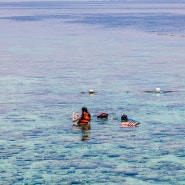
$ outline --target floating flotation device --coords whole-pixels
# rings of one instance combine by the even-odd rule
[[[92,89],[88,90],[90,91],[85,92],[81,92],[81,94],[84,94],[89,93],[87,94],[92,95],[96,93],[98,93]]]
[[[135,127],[139,125],[141,123],[139,122],[134,120],[128,119],[128,121],[126,122],[121,122],[121,126],[126,127]]]
[[[95,93],[93,89],[90,89],[89,92],[89,94],[94,94]]]
[[[97,116],[97,118],[101,118],[99,119],[106,118],[107,120],[108,116],[108,113],[104,112],[103,113],[99,113]]]
[[[141,124],[139,122],[132,119],[128,119],[127,115],[126,114],[122,114],[124,115],[121,115],[121,126],[126,127],[135,127],[139,124]]]
[[[72,122],[75,122],[79,120],[81,116],[81,114],[74,112],[72,114]]]
[[[146,90],[143,92],[150,93],[154,93],[158,94],[163,93],[171,93],[178,92],[180,91],[170,90],[163,90],[162,92],[160,88],[156,88],[155,90]]]

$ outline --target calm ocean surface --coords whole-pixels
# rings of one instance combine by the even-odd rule
[[[64,1],[33,2],[0,2],[0,145],[0,185],[33,185],[37,184],[58,185],[71,185],[75,184],[90,185],[159,185],[185,185],[185,82],[185,1],[158,1],[154,3],[150,1]],[[72,129],[71,112],[80,112],[82,106],[87,106],[92,115],[91,129],[88,133]],[[126,114],[131,118],[139,121],[140,125],[135,128],[124,128],[120,126],[120,120],[121,114]],[[105,111],[109,113],[109,120],[101,121],[96,118],[97,114]],[[154,90],[158,87],[162,89],[160,94],[145,92]],[[98,93],[92,95],[86,94],[91,88]]]

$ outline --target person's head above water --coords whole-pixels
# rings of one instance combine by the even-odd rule
[[[128,120],[128,118],[126,114],[122,114],[124,115],[121,115],[121,121],[123,122],[127,122]]]
[[[88,112],[88,111],[87,107],[82,107],[82,112]]]

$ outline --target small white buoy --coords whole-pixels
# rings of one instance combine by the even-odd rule
[[[160,93],[160,88],[156,88],[155,92],[156,90],[156,93]]]
[[[92,90],[91,88],[89,91],[90,94],[93,94],[94,92],[93,88]]]

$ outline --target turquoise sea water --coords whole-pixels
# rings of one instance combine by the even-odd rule
[[[176,2],[116,1],[65,1],[33,2],[0,2],[0,11],[0,129],[0,184],[7,185],[55,184],[68,185],[76,184],[109,185],[119,184],[128,185],[185,185],[185,120],[184,116],[185,104],[185,13],[185,5],[183,1]],[[88,133],[72,129],[72,123],[71,118],[72,112],[80,112],[82,106],[87,106],[92,115],[91,129]],[[135,128],[124,128],[120,126],[120,120],[121,114],[126,114],[131,118],[139,121],[140,125]],[[109,119],[102,121],[96,118],[97,114],[105,111],[109,113]],[[160,94],[145,92],[155,90],[156,86],[162,89]],[[91,88],[98,93],[92,95],[86,94]]]

